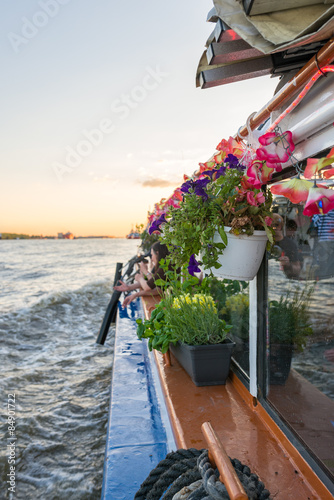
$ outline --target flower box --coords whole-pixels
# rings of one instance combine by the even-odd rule
[[[227,338],[224,343],[208,345],[196,345],[194,346],[178,342],[175,346],[171,344],[170,349],[173,354],[189,375],[196,386],[225,385],[229,372],[232,352],[236,344]]]

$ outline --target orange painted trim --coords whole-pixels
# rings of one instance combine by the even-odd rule
[[[181,423],[177,416],[171,399],[170,394],[166,380],[163,375],[163,366],[164,362],[163,360],[163,356],[159,351],[154,350],[154,354],[161,383],[166,400],[166,404],[172,428],[175,441],[178,448],[187,448],[186,441]]]

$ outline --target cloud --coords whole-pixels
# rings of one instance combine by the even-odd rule
[[[179,182],[181,181],[173,180],[172,181],[159,178],[149,178],[149,179],[137,181],[142,187],[158,188],[162,188],[171,186],[174,187],[181,183]]]

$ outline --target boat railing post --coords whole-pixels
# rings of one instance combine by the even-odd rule
[[[96,341],[97,344],[104,345],[109,329],[111,322],[115,322],[117,311],[117,306],[121,293],[122,292],[114,291],[108,306],[103,320],[101,326],[100,331],[98,337]],[[123,264],[121,263],[117,263],[116,266],[114,282],[114,286],[120,281]]]

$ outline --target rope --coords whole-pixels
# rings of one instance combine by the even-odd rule
[[[198,457],[199,457],[203,450],[199,450],[192,448],[188,449],[180,449],[175,452],[168,453],[164,460],[160,461],[156,468],[151,471],[149,475],[146,479],[142,484],[140,490],[135,494],[134,500],[148,500],[148,495],[156,483],[159,483],[161,476],[163,476],[165,472],[169,470],[173,465],[179,461],[185,461],[189,460],[194,462],[192,467],[187,467],[187,469],[192,468],[196,465],[196,461]],[[167,482],[166,476],[163,481],[166,486],[165,490],[171,483]]]
[[[218,469],[213,469],[209,460],[207,450],[188,449],[188,450],[181,449],[177,451],[169,453],[151,472],[136,494],[133,500],[173,500],[174,495],[177,499],[198,500],[229,500],[229,496],[223,483],[220,482]],[[270,493],[265,487],[256,474],[250,472],[249,467],[243,464],[237,459],[230,459],[233,466],[248,496],[249,500],[270,500]]]

